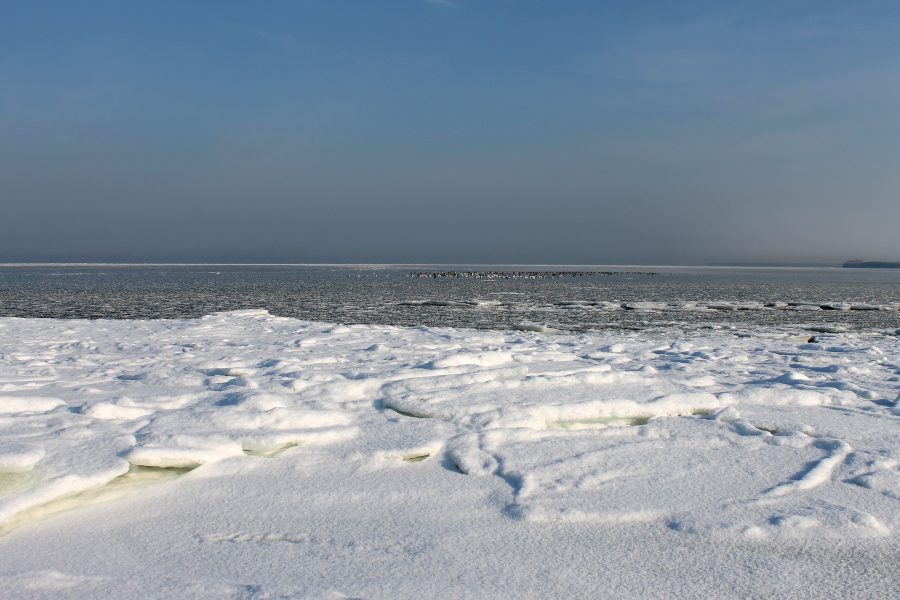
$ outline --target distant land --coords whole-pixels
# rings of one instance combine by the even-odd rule
[[[900,262],[871,261],[851,260],[843,263],[843,268],[871,268],[894,269],[900,269]]]
[[[760,261],[750,261],[740,262],[731,261],[727,262],[716,262],[706,263],[705,266],[714,267],[741,267],[764,268],[778,268],[782,267],[799,268],[817,268],[838,267],[837,263],[807,262],[782,262]]]

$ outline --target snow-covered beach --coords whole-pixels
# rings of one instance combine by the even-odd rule
[[[0,584],[8,597],[395,597],[850,597],[897,597],[900,533],[900,339],[894,330],[797,336],[773,329],[747,333],[551,333],[327,324],[271,316],[264,311],[239,311],[190,320],[108,321],[0,318]]]
[[[495,0],[122,2],[0,1],[0,600],[544,599],[747,598],[900,600],[900,51],[900,2]]]

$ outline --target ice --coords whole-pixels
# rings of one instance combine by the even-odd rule
[[[23,413],[34,412],[39,413],[48,411],[61,406],[65,406],[65,402],[57,398],[52,398],[36,396],[0,396],[0,413]]]
[[[0,454],[0,474],[9,473],[21,473],[29,471],[44,457],[45,452],[40,446],[32,445],[9,443],[5,443]]]
[[[460,352],[444,358],[432,361],[426,365],[428,368],[437,369],[444,369],[453,367],[464,366],[494,367],[512,362],[513,358],[512,353],[495,351],[495,352],[474,353],[466,352]]]
[[[181,321],[106,321],[0,320],[0,546],[0,584],[10,597],[333,597],[786,596],[894,597],[899,590],[894,572],[900,533],[900,353],[896,332],[798,334],[794,331],[659,333],[552,333],[530,330],[496,331],[327,324],[280,318],[255,309]],[[736,305],[718,310],[762,309]],[[656,305],[638,310],[677,310]]]

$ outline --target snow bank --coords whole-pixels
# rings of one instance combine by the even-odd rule
[[[900,346],[895,335],[821,334],[811,343],[774,331],[762,338],[715,335],[679,339],[635,334],[555,334],[320,324],[273,317],[262,311],[240,311],[189,321],[99,321],[3,320],[0,358],[0,585],[18,598],[60,593],[77,597],[311,597],[756,595],[889,597],[899,591],[893,573],[900,533]]]

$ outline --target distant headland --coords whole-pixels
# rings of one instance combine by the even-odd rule
[[[851,260],[843,263],[843,268],[872,268],[895,269],[900,269],[900,262],[869,261]]]

